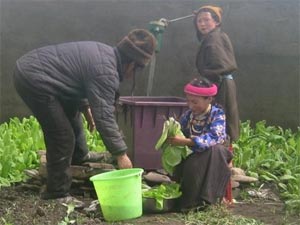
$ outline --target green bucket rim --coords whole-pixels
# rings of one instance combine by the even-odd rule
[[[95,175],[89,178],[91,182],[92,181],[106,181],[113,180],[122,179],[130,177],[137,175],[142,174],[144,170],[141,168],[132,168],[128,169],[122,169],[118,170],[110,171]],[[111,177],[106,177],[108,176],[116,173],[120,173],[120,174],[119,176]],[[121,174],[122,173],[127,171],[132,171],[132,173],[128,174]]]

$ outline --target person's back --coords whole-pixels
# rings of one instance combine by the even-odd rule
[[[18,68],[26,78],[28,83],[40,90],[45,90],[52,94],[65,97],[66,98],[84,98],[85,94],[84,93],[88,87],[88,83],[92,80],[97,78],[97,76],[107,75],[114,76],[115,80],[118,80],[118,75],[116,69],[116,57],[113,48],[100,42],[84,41],[80,42],[72,42],[42,47],[29,52],[16,61]],[[103,82],[108,78],[103,78]]]

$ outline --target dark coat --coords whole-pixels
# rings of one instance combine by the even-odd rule
[[[237,66],[232,45],[230,40],[228,36],[218,28],[217,28],[205,36],[198,36],[201,44],[196,57],[196,66],[200,75],[205,77],[214,83],[218,85],[218,93],[216,97],[216,102],[222,105],[226,114],[227,133],[230,137],[231,141],[237,140],[239,136],[239,115],[237,103],[236,91],[236,87],[235,83],[233,79],[227,79],[223,76],[231,74],[237,70]]]
[[[201,152],[195,152],[191,154],[177,166],[175,170],[174,179],[181,184],[182,195],[179,200],[179,207],[183,210],[201,206],[205,203],[214,204],[221,200],[224,197],[227,185],[230,180],[231,173],[228,164],[231,160],[233,156],[231,152],[227,148],[222,145],[217,144]]]
[[[72,42],[38,48],[28,53],[17,60],[17,66],[21,74],[23,80],[37,93],[45,93],[55,96],[63,102],[69,101],[78,102],[87,99],[92,111],[97,130],[100,133],[104,143],[109,151],[113,154],[118,154],[126,151],[127,147],[120,133],[115,119],[114,112],[115,95],[118,92],[120,79],[118,69],[118,57],[117,50],[107,45],[97,42],[83,41],[85,42]]]

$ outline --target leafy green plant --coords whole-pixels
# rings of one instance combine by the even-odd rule
[[[74,204],[68,204],[64,206],[68,207],[67,208],[67,214],[62,221],[57,224],[60,225],[66,225],[73,224],[77,221],[76,220],[70,219],[70,216],[73,211],[74,213],[75,208]]]
[[[147,188],[143,189],[142,196],[145,198],[152,198],[156,200],[156,208],[160,210],[163,209],[164,205],[163,206],[164,200],[165,199],[173,199],[177,198],[181,196],[180,185],[176,183],[172,183],[168,184],[161,184],[161,185],[150,188]]]
[[[186,146],[173,146],[167,143],[166,141],[168,137],[173,137],[177,135],[182,136],[184,136],[181,130],[181,126],[179,122],[177,121],[172,117],[169,118],[169,119],[164,122],[163,127],[162,133],[160,137],[155,146],[155,149],[160,150],[162,150],[162,165],[166,172],[167,172],[172,175],[174,169],[176,165],[180,164],[181,160],[187,157],[192,151]]]
[[[24,118],[21,122],[18,118],[12,118],[8,123],[4,123],[0,125],[0,134],[1,132],[0,141],[0,186],[9,186],[11,182],[18,182],[24,179],[24,176],[22,172],[25,169],[35,168],[38,164],[38,157],[36,151],[44,148],[43,138],[41,130],[36,120],[32,117],[28,118]]]
[[[293,133],[289,128],[285,130],[280,127],[266,125],[266,121],[260,121],[252,128],[249,120],[241,124],[241,131],[240,138],[234,145],[234,163],[235,165],[244,169],[251,176],[257,177],[262,182],[267,182],[275,183],[280,193],[281,198],[285,201],[286,209],[300,213],[300,129]]]
[[[39,165],[39,157],[37,153],[38,150],[45,149],[43,134],[40,126],[35,117],[31,116],[21,120],[18,118],[12,118],[7,122],[0,125],[0,186],[8,186],[12,183],[19,182],[26,178],[23,172],[26,169],[37,168]],[[84,125],[87,143],[91,150],[96,151],[105,151],[105,148],[101,138],[98,132],[90,132],[87,128],[87,123],[84,119]]]
[[[92,132],[89,131],[87,127],[87,122],[84,118],[85,137],[86,135],[87,144],[89,148],[89,150],[94,151],[101,152],[106,151],[106,148],[99,133],[96,130]]]

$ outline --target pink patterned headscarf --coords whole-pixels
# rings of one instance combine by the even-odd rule
[[[187,95],[188,94],[199,96],[213,96],[217,94],[217,86],[214,84],[213,83],[212,87],[200,87],[194,86],[191,84],[187,84],[186,86],[185,84],[184,91]]]

